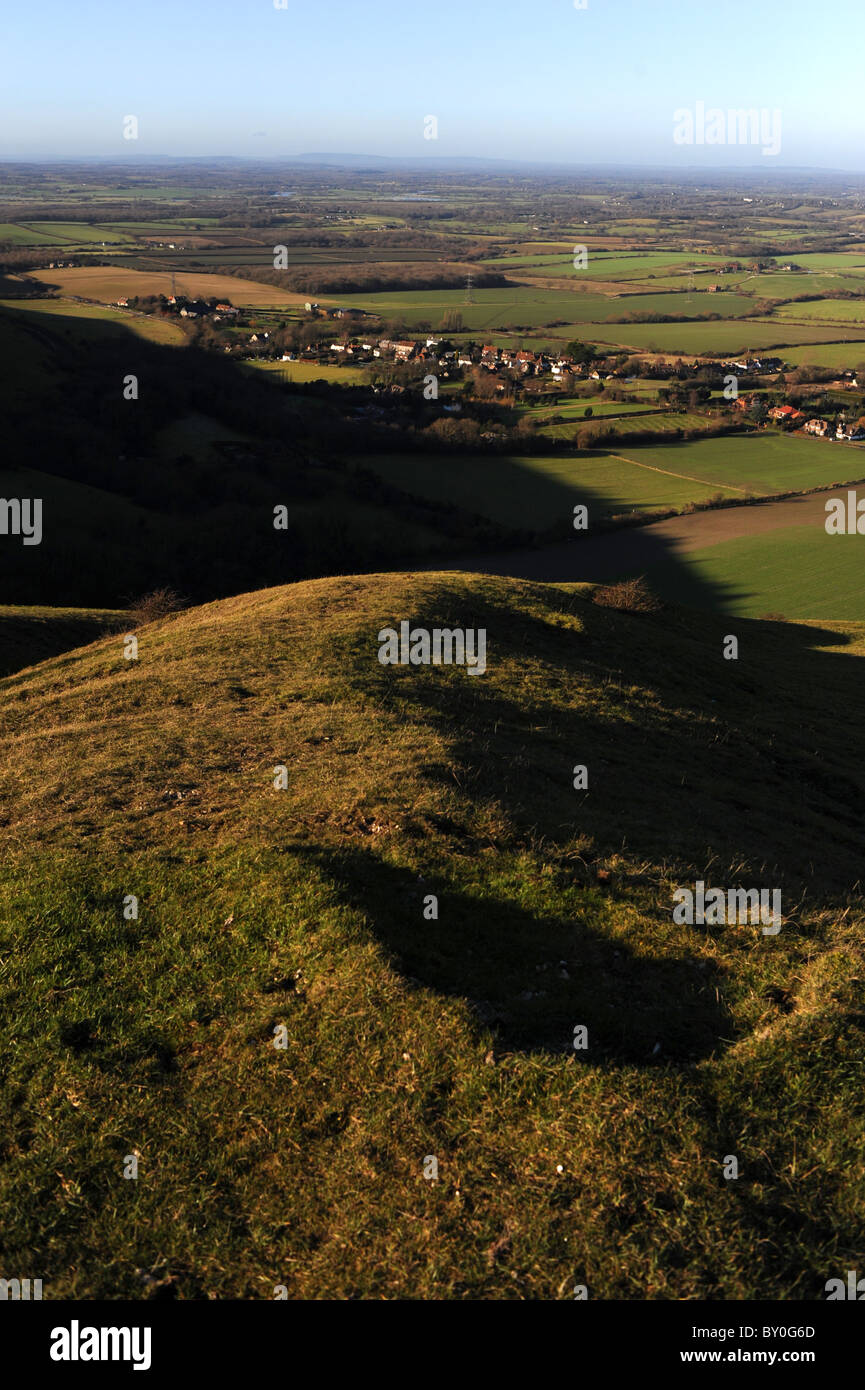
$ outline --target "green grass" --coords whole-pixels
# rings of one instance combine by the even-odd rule
[[[865,323],[865,298],[854,300],[826,298],[820,300],[786,304],[779,307],[775,312],[776,317],[800,321],[817,321],[829,323]],[[865,280],[860,287],[865,291]]]
[[[44,1279],[46,1298],[145,1298],[147,1277],[168,1281],[179,1298],[271,1298],[278,1283],[296,1298],[569,1299],[577,1281],[596,1299],[823,1299],[825,1279],[855,1265],[864,1238],[861,1128],[863,915],[860,819],[865,753],[857,709],[864,633],[739,622],[741,660],[720,659],[729,620],[670,610],[644,617],[597,607],[587,589],[445,575],[374,576],[319,581],[230,599],[139,630],[139,662],[125,661],[116,636],[0,683],[4,875],[0,884],[0,1008],[4,1039],[0,1181],[6,1268]],[[483,626],[488,634],[488,672],[379,666],[375,633],[405,616],[428,626]],[[672,923],[672,889],[702,877],[712,886],[781,886],[785,922],[776,938],[749,927],[689,928]],[[589,764],[590,795],[572,790],[575,761]],[[589,1050],[572,1050],[575,1024],[589,1027]],[[276,763],[289,767],[288,791],[273,790]],[[739,1180],[721,1177],[728,1153],[739,1156]],[[128,1154],[139,1154],[139,1178],[123,1179]],[[426,894],[438,896],[438,920],[424,920]],[[438,1181],[423,1179],[425,1156],[438,1159]]]
[[[315,363],[268,361],[252,361],[242,365],[251,369],[270,373],[284,381],[304,383],[319,380],[347,385],[363,384],[367,377],[368,367],[332,366]]]
[[[858,342],[850,343],[823,343],[784,349],[783,357],[793,365],[812,365],[836,368],[840,370],[852,370],[860,363],[865,363],[865,344]]]
[[[438,324],[448,310],[458,310],[467,329],[476,330],[516,325],[535,327],[558,320],[569,326],[608,323],[632,314],[655,313],[694,316],[707,313],[746,313],[752,303],[747,297],[733,294],[634,294],[613,297],[579,292],[579,272],[571,270],[575,284],[572,290],[535,289],[527,286],[473,290],[473,304],[466,305],[464,289],[342,295],[339,302],[380,315],[386,319],[400,319],[410,326],[423,322]],[[683,324],[683,330],[693,325]]]
[[[757,617],[770,611],[795,619],[865,620],[865,578],[861,536],[828,536],[820,524],[774,530],[754,537],[738,538],[688,553],[687,560],[691,578],[683,580],[679,566],[663,565],[649,573],[653,586],[682,602],[699,602],[698,592],[709,586],[715,594],[723,594],[726,611],[746,617]]]
[[[51,323],[45,325],[54,333],[63,333],[71,337],[103,336],[113,331],[119,335],[130,333],[151,342],[169,346],[184,346],[187,340],[181,329],[174,323],[148,315],[139,315],[94,304],[77,303],[71,300],[53,298],[40,300],[0,300],[0,310],[8,309],[38,327],[39,316],[50,316]]]
[[[56,244],[94,245],[127,243],[135,239],[126,232],[106,226],[94,225],[83,222],[67,222],[34,221],[25,223],[25,230],[31,229],[40,235],[48,237]]]
[[[541,534],[554,528],[571,527],[574,506],[580,503],[589,506],[589,515],[680,508],[690,501],[703,501],[719,490],[718,486],[669,475],[617,457],[614,445],[609,453],[601,448],[572,457],[553,455],[498,457],[429,454],[364,456],[358,461],[376,470],[388,481],[422,497],[452,501],[463,508],[509,526],[527,528]],[[639,460],[651,450],[642,447],[632,455]]]
[[[16,223],[0,223],[0,243],[10,243],[16,246],[39,245],[57,245],[56,235],[51,235],[44,232],[32,230]]]
[[[439,500],[446,500],[508,526],[522,526],[541,534],[566,522],[577,503],[584,502],[594,514],[681,509],[690,502],[703,502],[719,492],[729,496],[762,495],[801,490],[865,475],[865,452],[838,449],[824,441],[767,432],[761,434],[724,436],[679,443],[672,442],[628,447],[626,441],[568,457],[553,455],[498,457],[477,455],[389,454],[360,457],[360,461],[406,491]],[[687,423],[688,416],[649,416],[615,423],[636,430],[660,421]],[[575,424],[549,428],[572,438]]]
[[[794,346],[817,341],[827,336],[826,326],[809,328],[779,320],[755,319],[751,320],[686,323],[614,325],[607,323],[581,324],[580,337],[591,343],[605,343],[674,356],[679,353],[696,355],[734,353],[773,347],[778,349],[775,354],[789,360],[786,344]],[[865,337],[865,330],[846,329],[842,336],[853,342]],[[708,296],[712,301],[719,296]]]

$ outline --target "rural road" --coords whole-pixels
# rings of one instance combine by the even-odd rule
[[[679,516],[645,526],[604,533],[593,537],[494,554],[461,556],[446,560],[448,569],[552,582],[606,580],[634,567],[650,569],[661,557],[670,558],[741,537],[802,525],[822,525],[825,521],[825,506],[828,496],[846,496],[846,488],[774,502],[764,502]],[[443,567],[441,558],[436,564],[424,567],[439,569]]]

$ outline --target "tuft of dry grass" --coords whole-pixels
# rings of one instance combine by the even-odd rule
[[[593,594],[593,602],[601,606],[631,613],[644,613],[660,611],[663,607],[661,600],[651,591],[644,575],[597,587]]]

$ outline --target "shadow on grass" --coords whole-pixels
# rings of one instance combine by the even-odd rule
[[[733,1031],[729,1014],[721,1000],[711,963],[679,955],[661,959],[638,955],[620,939],[608,938],[587,920],[593,912],[606,913],[600,896],[589,893],[585,911],[573,916],[539,915],[501,897],[474,894],[439,876],[424,881],[411,871],[386,862],[373,852],[360,849],[351,851],[312,851],[308,857],[326,874],[344,903],[362,914],[404,978],[445,995],[466,998],[479,1023],[490,1027],[504,1050],[563,1052],[573,1051],[575,1026],[588,1029],[588,1049],[576,1051],[577,1059],[592,1064],[683,1064],[710,1055]],[[425,900],[432,894],[437,898],[438,920],[424,919]]]

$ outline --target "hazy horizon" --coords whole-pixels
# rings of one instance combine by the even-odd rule
[[[5,161],[243,157],[270,161],[357,150],[377,159],[469,158],[555,165],[718,170],[785,168],[864,173],[858,73],[842,52],[853,52],[864,21],[856,0],[839,0],[825,29],[806,0],[771,0],[759,7],[733,0],[720,12],[695,12],[690,0],[589,0],[582,10],[571,0],[552,0],[536,15],[514,0],[466,10],[457,0],[442,0],[430,14],[394,0],[378,0],[373,8],[335,0],[323,14],[290,0],[218,0],[208,5],[192,0],[180,10],[163,0],[152,0],[145,15],[97,0],[85,0],[73,10],[53,0],[34,10],[12,12],[6,24],[7,73],[0,102],[0,159]],[[675,113],[701,105],[707,112],[749,110],[778,115],[778,138],[744,143],[674,143]],[[136,137],[124,136],[124,122],[135,116]]]

